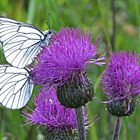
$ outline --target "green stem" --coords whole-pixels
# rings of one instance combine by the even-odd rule
[[[86,140],[85,127],[84,123],[84,119],[82,107],[77,108],[75,109],[76,113],[77,122],[77,126],[78,132],[79,140]]]
[[[116,122],[114,130],[113,139],[111,140],[118,140],[119,134],[120,134],[120,130],[122,122],[122,119],[119,117],[117,117],[116,120]]]

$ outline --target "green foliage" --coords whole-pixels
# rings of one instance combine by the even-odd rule
[[[112,17],[111,0],[105,0],[107,1],[99,0],[40,0],[3,0],[0,4],[0,16],[4,16],[25,22],[27,22],[39,27],[43,30],[47,30],[46,20],[50,23],[50,27],[54,30],[59,31],[61,27],[76,27],[80,28],[86,32],[91,31],[93,41],[95,41],[96,37],[100,35],[102,39],[102,42],[99,46],[103,53],[105,50],[106,46],[110,46],[110,40],[112,32]],[[128,51],[130,50],[137,51],[137,53],[140,53],[140,2],[137,0],[116,0],[116,23],[117,27],[116,32],[116,42],[115,44],[116,50],[124,50]],[[108,114],[106,110],[106,106],[102,102],[105,98],[103,93],[99,86],[101,73],[103,72],[104,67],[90,66],[88,69],[88,73],[92,80],[94,84],[95,94],[96,98],[88,104],[89,116],[91,121],[96,114],[99,118],[98,121],[90,127],[88,135],[88,140],[107,140],[111,139],[113,132],[113,126],[115,122],[115,118]],[[37,126],[32,126],[28,125],[22,126],[25,122],[25,120],[21,114],[22,110],[11,110],[0,107],[0,140],[41,140],[40,132],[37,128]],[[137,104],[136,107],[137,108],[133,115],[129,117],[123,118],[123,122],[120,136],[119,140],[131,140],[133,139],[138,140],[140,137],[139,129],[140,123],[140,115],[139,104]],[[31,108],[33,108],[33,98],[37,93],[38,87],[34,91],[33,96],[31,100],[28,105]],[[0,47],[0,63],[6,63],[2,53],[2,49]]]

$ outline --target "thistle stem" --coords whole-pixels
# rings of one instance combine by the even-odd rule
[[[78,132],[79,140],[86,140],[85,127],[84,123],[84,119],[83,115],[82,106],[80,107],[75,109],[76,113],[77,122],[77,126]]]
[[[116,120],[116,122],[114,130],[113,139],[111,140],[118,140],[119,134],[120,134],[120,130],[122,122],[122,119],[119,117],[117,117]]]

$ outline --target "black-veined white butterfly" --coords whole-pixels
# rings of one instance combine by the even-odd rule
[[[49,40],[51,37],[52,32],[49,30],[43,32],[35,27],[32,26],[32,25],[14,20],[8,18],[0,17],[0,42],[2,42],[3,47],[3,51],[6,59],[11,65],[19,68],[23,68],[27,65],[31,64],[33,60],[33,58],[40,52],[42,44],[48,45]]]
[[[32,94],[33,86],[34,86],[32,80],[30,78],[29,74],[27,70],[22,68],[18,68],[8,65],[0,65],[0,103],[4,106],[8,108],[15,109],[19,109],[26,105],[30,98]]]
[[[30,78],[28,70],[25,67],[32,63],[33,60],[36,55],[40,52],[41,48],[41,46],[46,45],[44,46],[48,45],[52,32],[49,30],[43,32],[29,24],[28,24],[11,19],[2,17],[0,17],[0,42],[2,43],[3,47],[3,51],[6,59],[8,63],[11,63],[8,65],[0,65],[0,103],[4,106],[8,108],[15,109],[19,109],[25,106],[29,100],[32,94],[33,87],[33,83],[31,79]]]

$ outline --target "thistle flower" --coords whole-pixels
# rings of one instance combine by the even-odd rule
[[[82,31],[78,29],[62,28],[58,33],[54,35],[52,40],[47,48],[44,48],[40,55],[38,57],[38,64],[32,69],[31,74],[33,79],[36,84],[47,85],[56,85],[58,90],[57,95],[61,104],[65,105],[67,107],[73,107],[75,108],[85,104],[86,103],[90,100],[92,99],[93,93],[93,88],[91,83],[87,77],[86,78],[85,69],[87,64],[94,63],[100,65],[104,63],[98,61],[105,59],[103,58],[105,57],[101,57],[98,59],[94,59],[97,53],[96,46],[97,45],[92,44],[91,41],[90,35],[85,35]]]
[[[139,93],[140,95],[140,67],[138,63],[138,58],[135,52],[133,55],[131,51],[129,53],[123,52],[117,53],[117,52],[112,54],[107,68],[103,74],[102,77],[102,81],[103,89],[105,94],[109,100],[107,103],[107,108],[113,115],[120,116],[126,116],[130,115],[134,111],[135,105],[135,98]]]
[[[51,88],[47,91],[44,89],[41,90],[39,94],[35,99],[34,102],[35,106],[35,110],[30,113],[29,113],[25,111],[23,112],[24,116],[28,119],[26,121],[31,124],[37,124],[41,126],[45,126],[47,129],[48,130],[47,139],[50,140],[57,137],[65,139],[69,139],[72,140],[73,138],[73,130],[76,129],[76,114],[74,109],[70,109],[66,108],[60,104],[58,100],[56,94],[56,90],[53,88]]]

